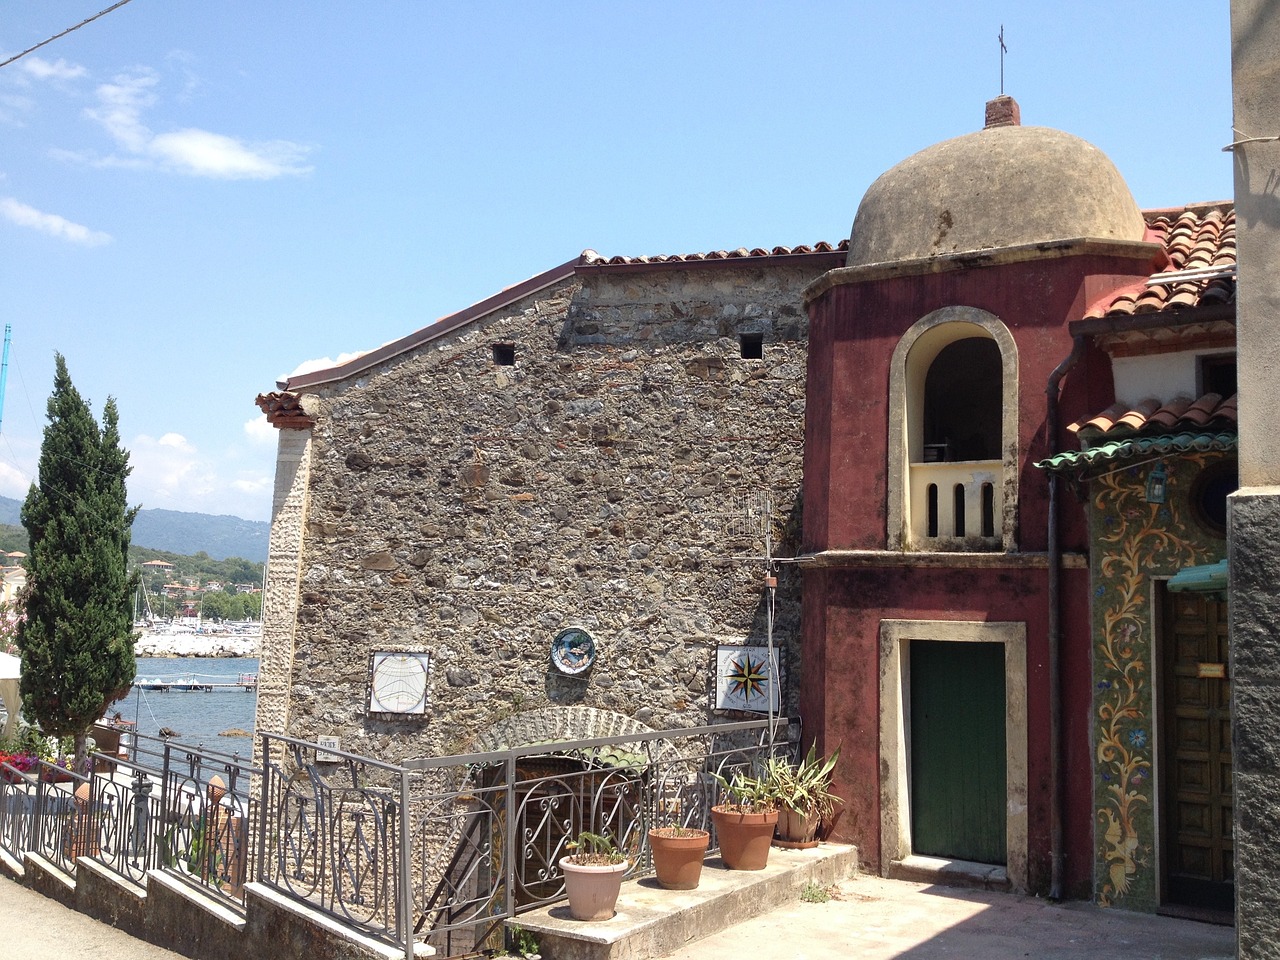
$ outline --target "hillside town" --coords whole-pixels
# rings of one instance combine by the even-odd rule
[[[853,198],[849,236],[802,244],[637,256],[584,252],[374,349],[299,368],[253,398],[277,443],[268,560],[223,574],[181,573],[170,558],[123,564],[113,572],[134,598],[128,657],[255,658],[234,684],[160,684],[168,697],[253,696],[252,752],[188,741],[168,727],[152,738],[109,706],[75,737],[16,723],[16,702],[45,709],[62,694],[30,695],[12,661],[39,675],[39,645],[15,643],[0,680],[10,722],[0,760],[0,874],[180,956],[712,958],[742,951],[741,929],[804,904],[832,907],[805,940],[799,913],[757,929],[762,956],[1057,956],[1272,957],[1280,950],[1276,764],[1280,447],[1272,357],[1280,306],[1280,226],[1273,199],[1279,123],[1280,4],[1233,0],[1234,196],[1143,210],[1118,164],[1078,134],[1043,125],[1006,92],[973,105],[971,129],[900,157]],[[33,594],[21,564],[3,567],[4,602],[17,613]],[[32,488],[30,517],[56,515]]]

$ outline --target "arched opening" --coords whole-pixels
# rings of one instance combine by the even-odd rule
[[[972,307],[946,307],[926,315],[908,330],[895,349],[890,369],[887,543],[892,548],[912,550],[1015,550],[1018,467],[1018,349],[1008,329],[993,315]]]
[[[1000,353],[995,341],[989,338],[971,336],[951,342],[940,350],[930,366],[925,379],[922,431],[925,448],[943,454],[939,459],[944,462],[990,460],[998,459],[1001,444],[1002,382]]]

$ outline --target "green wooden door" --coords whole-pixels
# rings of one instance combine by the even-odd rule
[[[1006,811],[1007,807],[1005,721],[1006,712],[1004,646],[998,643],[974,642],[914,641],[910,642],[910,715],[912,848],[916,854],[996,864],[1006,863]]]

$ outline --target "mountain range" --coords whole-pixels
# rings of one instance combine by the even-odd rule
[[[228,515],[213,515],[161,509],[141,509],[135,519],[132,529],[132,543],[138,546],[190,556],[202,551],[215,560],[237,557],[256,562],[266,561],[270,524],[264,521],[251,521]],[[0,524],[20,526],[21,501],[0,496]]]

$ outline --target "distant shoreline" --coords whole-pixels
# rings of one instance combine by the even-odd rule
[[[135,657],[141,659],[185,657],[183,658],[244,658],[258,656],[262,637],[258,634],[244,636],[223,634],[159,634],[143,631],[135,643]]]

